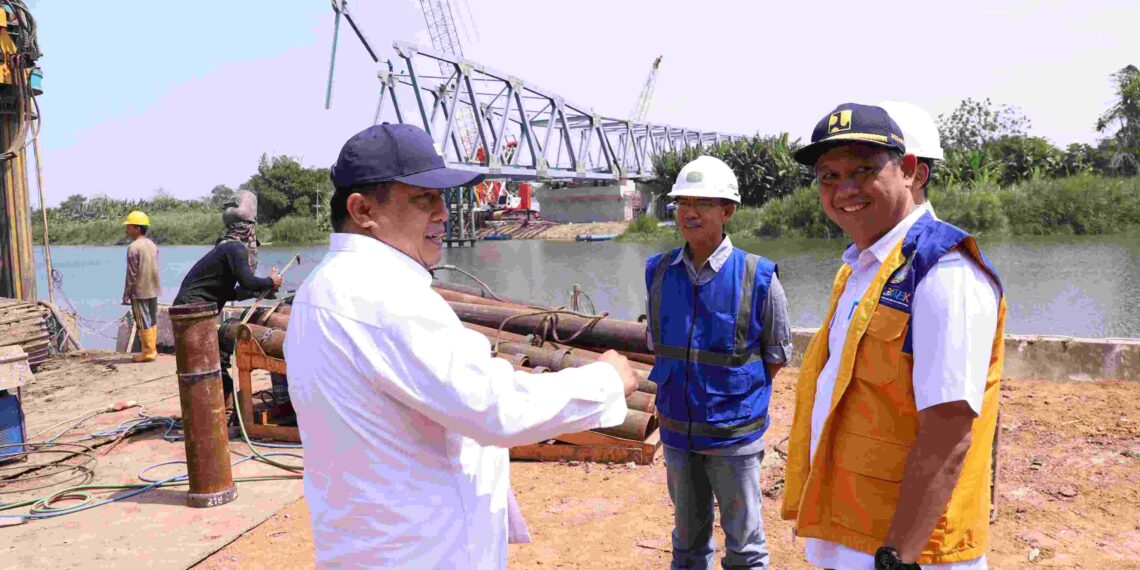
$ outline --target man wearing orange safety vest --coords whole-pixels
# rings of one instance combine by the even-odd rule
[[[931,568],[961,570],[985,568],[989,540],[990,468],[1002,366],[1005,305],[999,278],[968,233],[939,220],[913,200],[919,159],[910,153],[898,126],[883,108],[847,103],[820,119],[809,144],[795,153],[796,161],[815,167],[823,211],[853,239],[834,282],[827,317],[806,351],[800,372],[789,448],[782,516],[795,521],[796,535],[806,538],[806,557],[813,566],[846,569]]]

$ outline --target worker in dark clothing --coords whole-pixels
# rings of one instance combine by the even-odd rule
[[[220,312],[226,302],[245,300],[280,288],[283,279],[274,267],[269,277],[256,277],[258,241],[255,236],[255,222],[248,219],[235,219],[228,208],[223,217],[227,225],[226,233],[216,242],[214,247],[194,265],[184,279],[173,305],[207,302],[215,303]],[[234,345],[229,339],[219,338],[219,347],[225,399],[229,408],[233,387],[233,380],[229,373],[230,358]]]
[[[275,268],[269,277],[256,277],[249,261],[247,246],[238,241],[224,239],[217,242],[215,246],[193,266],[183,281],[177,296],[174,301],[174,305],[204,302],[215,302],[220,311],[226,302],[245,300],[259,295],[263,292],[279,288],[281,280]]]

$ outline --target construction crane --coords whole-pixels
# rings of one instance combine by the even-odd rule
[[[640,122],[644,121],[646,115],[652,99],[654,89],[659,66],[663,56],[659,56],[654,60],[650,73],[630,115],[630,120],[636,122]]]
[[[460,58],[464,57],[462,47],[449,0],[419,0],[431,42],[434,49]],[[472,145],[478,135],[470,111],[463,104],[456,108],[455,126],[465,153],[470,157],[472,150]],[[438,64],[441,72],[445,77],[450,75],[455,71],[450,64],[440,61]],[[448,88],[453,89],[461,88],[457,83],[451,83]]]

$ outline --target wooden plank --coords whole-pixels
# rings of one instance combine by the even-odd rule
[[[553,439],[571,444],[583,446],[608,446],[632,448],[642,447],[642,443],[638,441],[621,438],[593,431],[584,431],[575,433],[565,434],[557,436]]]
[[[510,458],[549,461],[573,460],[578,461],[624,463],[633,462],[639,464],[644,464],[644,455],[642,449],[605,446],[586,446],[559,444],[536,444],[524,446],[518,446],[510,449]]]

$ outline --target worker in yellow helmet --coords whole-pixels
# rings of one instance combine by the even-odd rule
[[[157,359],[157,300],[161,292],[158,267],[158,247],[147,235],[150,224],[149,216],[140,211],[132,211],[127,217],[124,223],[125,233],[131,240],[127,250],[127,268],[122,303],[131,307],[141,344],[141,353],[131,358],[135,362],[148,362]]]

